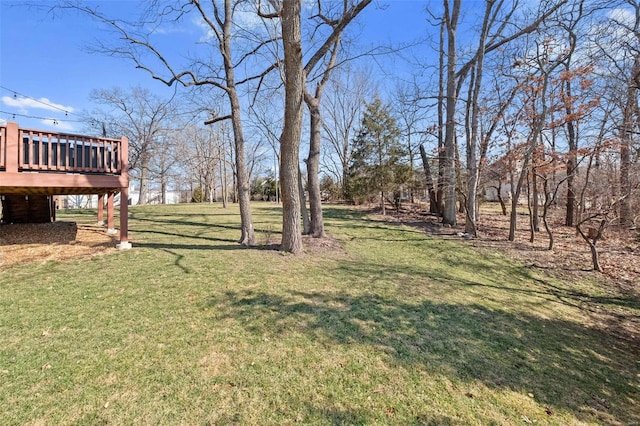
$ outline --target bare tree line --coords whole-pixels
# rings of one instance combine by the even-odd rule
[[[425,3],[425,19],[430,22],[432,45],[424,44],[421,68],[433,71],[426,77],[416,75],[412,82],[383,87],[392,103],[414,177],[403,184],[413,201],[422,189],[432,213],[440,215],[444,224],[455,226],[462,211],[467,234],[477,236],[480,196],[494,186],[507,214],[503,190],[509,190],[511,224],[508,239],[515,239],[519,204],[526,195],[533,240],[542,223],[553,247],[553,233],[547,217],[550,210],[563,201],[566,226],[577,226],[577,233],[601,223],[633,227],[638,221],[638,91],[640,67],[640,7],[635,0],[623,0],[605,7],[593,0],[547,0],[535,3],[512,0],[484,1],[482,10],[461,12],[466,4],[463,0],[444,0]],[[368,68],[366,55],[354,67],[346,60],[359,54],[341,48],[345,29],[370,4],[370,0],[337,2],[261,1],[228,0],[205,1],[151,1],[141,19],[131,22],[106,16],[80,2],[62,2],[60,7],[76,9],[108,25],[116,36],[95,46],[97,51],[123,57],[166,85],[180,85],[196,94],[212,96],[210,88],[225,97],[223,102],[203,113],[210,132],[218,134],[228,120],[231,147],[216,136],[215,155],[206,151],[199,135],[203,129],[183,132],[183,149],[197,150],[193,158],[218,158],[202,170],[217,170],[219,182],[227,170],[226,185],[233,179],[241,214],[241,245],[255,245],[250,207],[250,170],[262,157],[275,158],[279,174],[283,205],[283,251],[302,252],[301,233],[323,238],[322,200],[330,183],[336,196],[343,194],[353,141],[365,105],[379,95],[374,68]],[[173,60],[145,33],[151,25],[177,24],[195,15],[211,36],[206,42],[209,57],[197,56],[181,62]],[[170,157],[188,159],[189,155],[164,150],[161,143],[150,158],[144,148],[144,130],[130,137],[140,143],[133,160],[142,188],[150,169],[171,170]],[[245,127],[254,121],[267,143],[246,142]],[[307,130],[309,143],[302,176],[299,158],[303,130]],[[211,179],[193,165],[211,199]],[[305,209],[303,185],[309,194],[309,224],[302,226]],[[605,193],[596,193],[597,179],[608,179]],[[247,13],[256,18],[248,24]]]

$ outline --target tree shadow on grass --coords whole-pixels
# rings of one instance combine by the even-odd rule
[[[500,264],[499,268],[487,269],[482,254],[474,258],[466,258],[464,262],[455,263],[457,268],[475,272],[469,278],[454,275],[446,268],[437,268],[416,264],[410,265],[373,265],[367,262],[353,261],[342,261],[335,269],[336,279],[341,276],[366,277],[368,282],[392,282],[406,294],[412,294],[414,289],[420,290],[421,277],[436,285],[440,291],[451,291],[464,288],[468,289],[477,288],[476,293],[481,292],[482,298],[503,305],[511,300],[526,298],[530,305],[538,304],[548,306],[561,305],[581,312],[591,320],[591,327],[598,329],[605,334],[613,336],[621,342],[627,342],[640,358],[640,342],[637,338],[640,328],[640,318],[636,313],[640,312],[640,300],[634,294],[612,291],[603,294],[596,288],[594,293],[588,293],[589,288],[579,289],[533,273],[529,268],[514,264]]]
[[[211,227],[232,230],[240,230],[240,225],[229,225],[214,223],[209,223],[205,220],[201,221],[185,220],[180,218],[172,219],[167,218],[166,214],[162,216],[164,218],[154,218],[150,215],[144,214],[143,216],[137,215],[130,215],[130,220],[133,222],[137,221],[176,226],[202,227],[207,228]],[[209,215],[199,215],[204,218]]]
[[[214,320],[231,319],[257,335],[277,338],[292,333],[305,333],[312,339],[326,345],[366,345],[387,355],[390,363],[444,374],[463,381],[480,381],[490,388],[511,390],[525,395],[534,394],[537,401],[545,406],[571,411],[578,419],[593,420],[584,414],[589,414],[606,423],[630,423],[640,421],[637,354],[628,344],[600,330],[592,329],[570,321],[542,318],[524,313],[520,315],[492,309],[476,304],[462,305],[425,300],[415,303],[369,293],[359,294],[290,291],[279,295],[263,292],[239,291],[231,292],[209,300],[216,313]]]
[[[196,234],[189,235],[189,234],[170,232],[157,230],[141,229],[135,229],[131,230],[137,234],[150,234],[170,237],[175,237],[175,243],[171,242],[164,243],[166,245],[189,246],[194,249],[206,248],[206,244],[187,244],[183,241],[187,240],[216,241],[216,242],[237,243],[237,241],[229,238],[221,238],[208,236],[204,236]],[[148,243],[149,247],[153,243]],[[155,243],[156,244],[163,244],[161,243]]]
[[[176,218],[177,219],[168,219],[166,214],[163,219],[151,218],[146,217],[151,215],[144,215],[144,217],[131,216],[135,221],[156,223],[161,226],[164,225],[170,225],[173,230],[177,226],[181,226],[193,228],[198,228],[200,232],[192,235],[188,234],[166,233],[166,235],[173,235],[188,238],[198,238],[201,233],[210,232],[215,229],[236,231],[240,232],[240,224],[234,225],[230,225],[215,223],[208,223],[205,219],[201,222]],[[254,231],[257,234],[262,233],[277,234],[281,234],[281,230],[267,229],[262,229],[255,226]],[[150,231],[146,229],[138,230],[135,223],[129,228],[136,232],[157,232],[155,231]],[[205,217],[205,215],[200,215],[201,217]],[[205,239],[210,237],[201,237]],[[157,231],[158,234],[163,232]]]

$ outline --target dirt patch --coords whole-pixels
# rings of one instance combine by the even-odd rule
[[[303,245],[305,253],[313,256],[324,255],[332,253],[344,253],[344,248],[341,242],[329,235],[327,235],[322,238],[315,238],[311,236],[303,236]]]
[[[303,235],[302,238],[303,251],[302,255],[320,257],[326,257],[331,254],[340,254],[344,253],[344,248],[341,242],[330,235],[326,235],[322,238],[315,238],[309,235]],[[278,241],[273,243],[257,245],[257,249],[281,252],[281,239],[278,237]]]
[[[94,256],[114,250],[118,241],[115,237],[108,235],[105,228],[95,225],[78,225],[72,222],[56,222],[41,224],[12,224],[0,225],[0,267],[3,268],[17,264],[36,262],[45,262],[50,260],[61,261],[67,261]]]

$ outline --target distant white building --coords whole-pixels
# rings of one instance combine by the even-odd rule
[[[495,182],[491,182],[484,187],[485,193],[485,200],[491,202],[495,202],[499,201],[497,181],[493,181]],[[500,195],[504,202],[510,202],[511,198],[511,187],[510,183],[502,183],[500,190]]]
[[[162,192],[159,190],[148,190],[147,195],[146,204],[162,204]],[[181,202],[181,193],[178,191],[166,191],[165,194],[166,200],[166,204],[176,204]],[[139,205],[139,189],[132,185],[130,185],[129,190],[129,201],[130,205]]]
[[[64,196],[59,196],[57,203],[58,208],[69,209],[96,208],[98,204],[98,195],[66,195]],[[162,204],[162,193],[158,190],[149,190],[146,204]],[[181,193],[178,191],[166,191],[166,204],[176,204],[181,202]],[[139,190],[132,185],[129,186],[129,205],[137,205],[139,200]],[[114,205],[117,206],[120,204],[120,195],[119,193],[114,196]]]

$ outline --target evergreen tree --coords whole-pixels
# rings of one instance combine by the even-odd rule
[[[367,105],[356,137],[353,142],[353,149],[347,177],[347,196],[349,200],[355,203],[363,202],[374,197],[379,197],[382,214],[385,214],[385,199],[389,194],[396,193],[395,199],[399,200],[399,194],[402,184],[406,182],[410,176],[410,167],[403,162],[406,153],[404,146],[400,142],[400,132],[395,119],[391,114],[389,106],[383,104],[377,97],[373,102]]]

